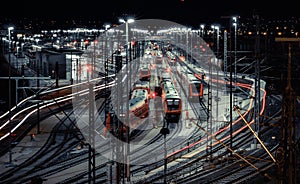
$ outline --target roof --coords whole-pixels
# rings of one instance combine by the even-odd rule
[[[165,98],[180,98],[180,97],[177,90],[174,85],[171,81],[165,81],[164,84],[164,88]]]

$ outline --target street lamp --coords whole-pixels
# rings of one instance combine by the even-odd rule
[[[109,24],[105,24],[104,27],[106,32],[108,29],[109,28],[112,26]]]
[[[218,56],[219,53],[219,30],[220,30],[219,26],[216,26],[215,24],[214,29],[216,30],[217,36],[217,47],[216,52]]]
[[[220,29],[218,25],[211,25],[211,27],[213,30],[213,41],[215,36],[214,35],[215,31],[216,33],[217,42],[216,45],[217,43],[216,49],[216,53],[218,56],[219,48],[219,31]]]
[[[8,86],[9,94],[9,107],[8,105],[9,113],[9,124],[11,120],[11,57],[10,59],[11,46],[10,41],[11,43],[11,30],[15,29],[12,27],[8,27],[8,33],[9,45],[8,49],[9,47],[8,53],[9,67],[8,65],[9,69],[8,68],[9,75],[8,73],[9,77],[8,82],[9,88]],[[11,144],[12,144],[10,141],[9,150],[9,163],[13,162],[12,161],[12,155]],[[12,133],[10,129],[10,135],[11,137],[11,133]],[[16,92],[17,94],[17,91]]]
[[[234,55],[235,67],[235,71],[234,72],[236,78],[236,58],[237,60],[236,56],[237,52],[236,54],[237,50],[237,17],[233,16],[235,17],[232,17],[232,24],[234,28]]]
[[[215,25],[211,25],[212,30],[212,34],[213,44],[214,45],[216,44],[214,43],[215,41]],[[215,51],[217,50],[215,49],[214,48],[215,46],[213,46],[213,49]]]
[[[204,29],[205,25],[203,24],[200,25],[201,31],[201,35],[203,39],[204,36]]]
[[[126,29],[126,63],[128,63],[128,49],[129,35],[128,36],[129,32],[128,29],[128,25],[129,23],[133,23],[135,20],[131,18],[127,19],[126,20],[121,18],[120,20],[119,18],[119,22],[124,23],[125,23]]]
[[[234,82],[237,82],[237,18],[238,18],[237,16],[233,16],[232,19],[232,24],[234,27]],[[236,106],[236,100],[238,99],[234,98],[234,103]]]
[[[129,23],[133,23],[135,20],[131,18],[123,19],[122,18],[118,20],[120,21],[118,22],[125,23],[126,29],[126,45],[125,43],[126,49],[126,68],[127,74],[128,82],[126,86],[126,94],[129,95],[129,84],[131,87],[131,61],[129,67],[128,65],[128,58],[129,44],[132,44],[130,43],[129,42],[129,36],[128,25]],[[127,181],[130,181],[130,166],[129,161],[130,163],[130,156],[129,158],[130,152],[130,140],[129,119],[129,103],[128,99],[130,98],[127,98],[126,103],[126,110],[127,114],[126,121],[127,126],[126,131],[127,146],[126,149],[126,164],[127,162],[126,171],[127,171],[126,173]],[[128,71],[128,66],[129,68],[129,70]]]
[[[9,46],[9,51],[11,48],[11,42],[10,44],[11,40],[11,31],[15,28],[13,27],[8,27],[8,32]]]

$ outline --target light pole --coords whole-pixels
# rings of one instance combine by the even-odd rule
[[[232,18],[232,22],[233,20],[232,24],[234,27],[234,82],[237,82],[237,18],[239,17],[235,16],[233,17]],[[236,100],[235,98],[234,103],[236,106]]]
[[[213,44],[212,49],[215,53],[216,52],[215,45],[215,25],[211,25],[212,33],[212,40],[213,38],[212,43],[213,43],[212,46]]]
[[[201,31],[201,36],[203,39],[204,35],[204,29],[205,25],[203,24],[200,25]]]
[[[108,29],[108,28],[112,27],[109,25],[111,24],[106,24],[104,25],[105,31],[105,33]]]
[[[218,56],[219,58],[219,30],[220,30],[219,26],[215,25],[214,28],[215,32],[216,30],[217,36],[217,41],[216,54],[217,70],[216,68],[217,72],[217,80],[219,81],[219,70],[220,68],[219,61]],[[219,123],[218,120],[219,111],[218,108],[219,103],[218,103],[220,99],[219,98],[219,82],[218,82],[217,81],[216,97],[215,102],[216,100],[216,122]]]
[[[9,66],[8,65],[9,69],[8,68],[9,72],[9,79],[8,83],[9,87],[8,86],[9,90],[9,107],[8,105],[9,111],[9,124],[11,120],[11,60],[10,56],[11,48],[11,30],[15,29],[12,27],[8,27],[8,34],[9,44],[8,48]],[[12,161],[12,155],[11,146],[12,142],[10,140],[9,151],[9,163],[13,162]],[[11,128],[10,131],[10,139],[12,138],[11,135]]]
[[[122,23],[125,23],[126,29],[126,45],[125,43],[126,47],[126,65],[128,62],[128,46],[129,42],[128,44],[129,40],[129,36],[128,25],[129,23],[133,23],[135,20],[131,18],[127,19],[120,19],[118,20]]]
[[[213,41],[214,43],[215,34],[216,32],[216,39],[217,37],[216,45],[217,45],[215,49],[216,53],[216,55],[218,55],[219,49],[219,31],[220,29],[218,25],[211,25],[211,27],[213,30]]]
[[[13,27],[8,27],[8,34],[9,44],[9,48],[8,46],[10,52],[11,46],[11,42],[10,44],[11,40],[11,31],[15,28]]]
[[[218,56],[219,53],[219,33],[220,29],[219,26],[215,25],[214,28],[216,30],[217,36],[217,45],[216,52]]]
[[[130,138],[129,119],[129,100],[128,102],[129,96],[129,91],[131,84],[131,62],[128,62],[129,52],[129,44],[132,44],[130,43],[129,42],[129,34],[128,25],[129,23],[133,23],[135,20],[131,18],[123,19],[122,18],[118,20],[120,21],[118,22],[125,23],[126,28],[126,45],[125,43],[126,49],[126,71],[128,80],[126,87],[126,94],[128,95],[126,99],[126,110],[127,114],[126,118],[126,122],[125,124],[127,125],[126,132],[126,137],[127,147],[125,148],[126,150],[126,173],[127,181],[130,181],[130,156],[129,158],[130,152]],[[129,71],[128,69],[129,66]]]

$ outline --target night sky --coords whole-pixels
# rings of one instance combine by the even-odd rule
[[[40,17],[45,18],[49,17],[53,18],[62,19],[70,18],[97,19],[106,22],[117,23],[118,18],[123,15],[129,15],[133,16],[137,19],[163,19],[179,23],[184,25],[199,26],[200,23],[218,23],[222,16],[231,16],[238,15],[242,17],[251,17],[255,11],[262,17],[274,19],[294,16],[295,17],[300,17],[300,9],[296,2],[291,0],[280,1],[286,4],[281,4],[278,2],[252,0],[251,1],[213,0],[204,1],[200,0],[125,0],[121,1],[111,0],[106,1],[98,0],[43,0],[39,1],[29,0],[25,0],[20,2],[9,0],[5,4],[5,6],[1,6],[0,16],[23,17]]]

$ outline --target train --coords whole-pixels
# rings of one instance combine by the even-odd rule
[[[175,122],[175,123],[179,121],[181,116],[182,108],[182,100],[175,86],[172,81],[166,80],[167,81],[162,81],[161,85],[162,89],[162,93],[161,98],[162,96],[162,102],[164,114],[164,116],[168,123],[169,122]]]
[[[143,89],[147,90],[147,91],[149,95],[151,91],[150,90],[150,82],[146,80],[137,80],[134,84],[132,90],[139,89]]]
[[[175,54],[170,51],[167,51],[166,54],[169,60],[169,65],[172,66],[176,66],[177,59]]]
[[[39,97],[39,100],[52,100],[60,97],[61,98],[65,96],[73,94],[72,93],[72,87],[68,87],[66,88],[58,90],[60,89],[57,88],[52,90],[48,90],[53,92],[48,92],[46,91],[41,93]]]
[[[155,57],[156,64],[162,64],[163,60],[163,53],[161,51],[157,51]]]
[[[141,118],[145,118],[148,117],[149,113],[149,93],[150,89],[148,85],[147,84],[142,82],[143,83],[136,83],[133,87],[129,101],[129,112],[137,117]]]
[[[201,80],[207,80],[206,74],[205,74],[204,70],[198,67],[194,67],[193,70],[195,77],[196,77]]]
[[[167,71],[167,70],[164,69],[160,71],[159,80],[161,86],[163,82],[168,81],[172,81],[173,80],[171,74],[172,73]]]
[[[123,127],[122,128],[122,132],[126,134],[127,127],[129,124],[130,127],[134,129],[141,124],[141,123],[149,114],[149,96],[148,91],[150,90],[148,85],[146,81],[139,81],[139,80],[135,82],[129,95],[130,96],[128,102],[129,109],[128,113],[121,113],[119,114],[123,114],[120,122],[119,126]],[[109,131],[113,134],[116,136],[115,132],[111,132],[111,131],[115,129],[117,125],[116,123],[121,116],[119,117],[115,115],[115,110],[110,110],[107,115],[105,125],[104,132],[104,136],[106,136],[107,132],[108,131]],[[127,123],[125,123],[127,118],[128,115],[129,121],[127,125]],[[126,106],[122,108],[126,109],[125,108]]]
[[[150,80],[151,75],[151,71],[150,66],[149,64],[143,64],[139,69],[139,76],[140,80]]]
[[[179,82],[187,98],[190,102],[195,102],[202,101],[204,92],[204,89],[206,85],[206,82],[196,77],[194,73],[190,71],[187,67],[183,66],[182,67],[178,66],[177,69],[178,79],[180,79],[180,81]]]

